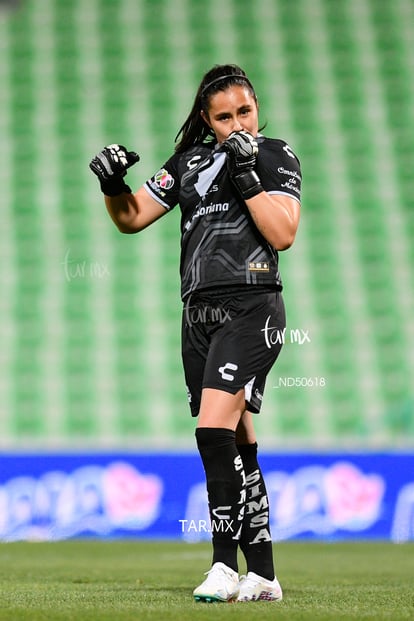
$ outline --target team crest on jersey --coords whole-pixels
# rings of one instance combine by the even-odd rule
[[[174,179],[170,173],[165,169],[161,169],[155,174],[154,179],[156,185],[164,190],[167,190],[171,188],[174,184]]]

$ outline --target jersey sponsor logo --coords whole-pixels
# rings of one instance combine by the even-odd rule
[[[281,185],[281,188],[286,188],[286,189],[294,192],[300,196],[300,190],[298,186],[301,181],[301,175],[296,171],[287,170],[282,166],[278,168],[278,172],[289,177],[289,179]]]
[[[287,182],[281,185],[281,188],[286,188],[289,190],[293,191],[299,195],[300,195],[300,190],[293,184],[297,182],[292,178]],[[292,180],[292,179],[293,179],[293,183]]]
[[[164,190],[170,189],[174,184],[174,179],[170,173],[165,169],[160,169],[154,176],[154,180],[156,185]]]
[[[184,228],[187,232],[189,230],[193,223],[196,218],[202,217],[206,215],[218,213],[223,212],[227,212],[229,209],[229,205],[228,201],[223,203],[212,203],[208,205],[199,207],[190,220],[185,223]]]
[[[293,171],[285,169],[282,165],[281,167],[278,168],[278,172],[281,174],[287,175],[287,176],[296,178],[297,179],[300,181],[301,181],[301,176],[297,171]]]
[[[249,262],[249,263],[248,267],[249,271],[260,272],[269,272],[270,268],[268,262]]]
[[[235,371],[238,369],[238,365],[228,362],[223,366],[221,368],[220,366],[218,370],[224,380],[229,381],[233,381],[235,378],[233,374],[229,373],[226,372],[229,371]]]

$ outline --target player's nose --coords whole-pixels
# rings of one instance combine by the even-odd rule
[[[233,124],[232,131],[239,131],[243,130],[243,126],[242,125],[238,119],[234,119]]]

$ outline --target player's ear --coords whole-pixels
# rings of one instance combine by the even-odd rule
[[[200,114],[205,123],[211,128],[212,128],[211,124],[208,116],[203,109],[202,111],[201,109]]]

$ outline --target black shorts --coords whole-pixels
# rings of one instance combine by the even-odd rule
[[[188,396],[192,416],[197,416],[200,408],[201,392],[203,388],[214,388],[234,394],[244,387],[247,410],[256,413],[260,411],[266,379],[281,350],[285,325],[285,310],[281,291],[276,290],[250,287],[242,289],[215,290],[214,292],[196,292],[190,295],[184,304],[182,320],[182,356]]]

